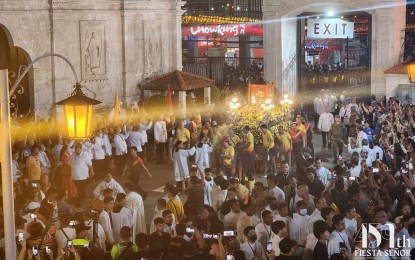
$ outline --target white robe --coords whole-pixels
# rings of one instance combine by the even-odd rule
[[[204,204],[207,205],[212,206],[213,204],[213,200],[211,194],[213,187],[215,186],[214,183],[213,179],[210,181],[205,180],[204,191]]]
[[[135,235],[139,233],[147,233],[146,228],[145,214],[143,200],[141,196],[137,193],[135,192],[131,192],[126,195],[126,202],[125,206],[129,209],[132,215],[133,223],[133,240],[136,240],[135,239]]]
[[[117,213],[113,212],[112,214],[113,230],[113,235],[115,242],[119,242],[120,240],[120,231],[122,227],[126,226],[132,228],[133,226],[133,220],[131,211],[125,207],[124,207]],[[133,239],[136,238],[134,234]]]
[[[99,183],[95,189],[93,193],[94,193],[94,195],[98,197],[102,195],[104,190],[108,188],[113,189],[112,196],[115,200],[118,193],[125,193],[124,189],[122,187],[115,179],[110,179],[112,180],[108,183],[104,180]]]
[[[203,144],[201,148],[196,148],[196,154],[195,163],[199,166],[200,170],[204,173],[205,169],[210,167],[209,160],[209,152],[210,154],[213,150],[213,146],[211,146],[207,144]],[[197,173],[197,177],[200,179],[201,179],[200,172],[198,171]]]
[[[290,238],[296,241],[300,245],[305,246],[308,234],[312,232],[309,229],[309,217],[308,215],[304,216],[299,215],[298,213],[294,213],[293,216],[292,222],[290,224]]]
[[[104,230],[101,224],[97,223],[98,228],[97,233],[98,239],[97,244],[102,250],[106,251],[106,246],[105,244],[106,238]],[[88,229],[88,234],[87,238],[89,241],[93,241],[93,220],[89,220],[85,221],[85,223],[86,226],[91,227],[89,231]]]
[[[102,210],[99,216],[98,222],[102,227],[104,231],[106,238],[106,242],[109,243],[114,243],[113,230],[111,226],[111,223],[108,211]]]
[[[186,179],[190,178],[188,165],[187,161],[187,157],[192,155],[195,154],[196,149],[197,148],[193,147],[189,150],[181,149],[177,152],[175,151],[173,154],[173,168],[175,176],[175,180],[178,181],[183,181]]]

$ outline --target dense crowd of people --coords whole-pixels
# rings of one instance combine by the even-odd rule
[[[300,115],[294,118],[289,129],[280,128],[273,134],[266,124],[260,126],[262,137],[257,141],[247,125],[240,136],[235,134],[232,119],[222,114],[212,112],[192,115],[189,119],[176,119],[171,116],[158,115],[152,119],[137,115],[130,120],[113,126],[101,121],[90,139],[81,142],[64,139],[53,122],[40,122],[30,130],[24,127],[15,130],[13,145],[13,173],[15,185],[15,207],[16,239],[19,259],[249,259],[367,259],[368,253],[374,259],[412,259],[412,250],[415,246],[415,184],[413,160],[415,160],[413,130],[415,126],[413,104],[393,98],[379,101],[374,97],[357,104],[356,99],[344,99],[341,107],[336,107],[338,100],[329,92],[323,91],[315,101],[316,119],[314,127]],[[162,175],[171,174],[176,183],[167,183],[155,208],[144,208],[144,201],[149,193],[139,184],[143,174],[153,177],[151,163],[171,165],[171,169]],[[324,149],[332,149],[334,167],[327,167],[325,155]],[[319,150],[315,145],[316,132],[321,133],[323,146]],[[154,218],[146,220],[144,211],[155,210]],[[264,159],[258,164],[258,152]],[[117,180],[127,180],[120,184]]]

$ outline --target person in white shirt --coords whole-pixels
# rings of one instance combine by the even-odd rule
[[[327,98],[329,110],[330,113],[334,113],[336,109],[336,108],[335,104],[336,105],[338,100],[336,96],[334,96],[332,90],[329,89],[327,92]]]
[[[108,133],[108,129],[106,128],[104,128],[103,131],[103,138],[102,136],[105,153],[105,155],[106,167],[109,163],[110,158],[112,155],[112,147],[111,143],[109,139]]]
[[[106,250],[106,246],[105,244],[106,238],[104,230],[100,223],[97,222],[96,224],[97,228],[97,232],[96,230],[97,236],[97,246],[105,252]],[[87,219],[84,223],[85,225],[86,226],[91,228],[88,231],[87,239],[90,241],[94,241],[93,240],[94,227],[93,229],[94,222],[93,217],[88,214],[86,215]]]
[[[19,155],[19,151],[17,150],[13,150],[12,157],[12,163],[13,181],[14,183],[21,177],[22,173],[20,169],[19,162],[18,164]]]
[[[384,153],[382,148],[380,146],[379,148],[379,143],[378,139],[374,138],[372,142],[373,144],[372,153],[371,151],[371,156],[372,162],[374,162],[378,159],[382,161]]]
[[[59,216],[61,227],[61,228],[56,231],[55,235],[55,239],[57,243],[58,253],[59,254],[63,251],[59,249],[63,249],[66,247],[67,243],[68,240],[72,240],[76,238],[76,232],[74,226],[75,225],[70,226],[70,215],[68,214],[63,214]]]
[[[359,106],[356,102],[356,98],[352,98],[351,103],[350,102],[349,106],[351,109],[354,108],[356,110],[357,114],[361,114],[361,112]]]
[[[128,208],[125,207],[126,201],[126,194],[122,193],[118,193],[116,198],[116,202],[113,211],[112,215],[113,231],[114,242],[119,242],[120,238],[120,232],[122,227],[126,226],[132,229],[133,227],[133,218],[131,212]]]
[[[112,217],[114,205],[114,200],[112,197],[108,196],[104,198],[104,210],[102,210],[100,214],[98,219],[98,223],[103,227],[106,238],[105,244],[107,245],[107,248],[113,244],[115,242],[113,234],[113,221]]]
[[[82,151],[87,154],[90,158],[92,161],[93,157],[93,149],[94,145],[91,143],[89,139],[84,140],[81,144],[82,144]]]
[[[216,185],[212,188],[211,194],[212,202],[212,206],[216,211],[221,206],[226,199],[228,192],[228,190],[229,184],[227,180],[220,177],[215,177],[214,180]]]
[[[357,222],[355,218],[356,216],[356,210],[354,206],[354,205],[347,204],[345,208],[346,215],[344,219],[345,225],[345,230],[344,230],[346,234],[349,238],[353,238],[354,236],[358,231],[357,226]]]
[[[120,127],[116,127],[116,131],[114,136],[115,154],[114,162],[118,174],[121,175],[123,171],[127,161],[127,145],[125,140],[125,136],[122,134],[121,129]]]
[[[347,101],[344,101],[343,103],[343,107],[340,108],[339,114],[341,118],[342,124],[343,122],[346,127],[350,126],[349,125],[349,119],[351,115],[351,110],[349,106],[348,105]]]
[[[210,167],[209,160],[209,154],[213,152],[213,147],[211,144],[207,143],[209,138],[205,137],[197,144],[196,149],[196,153],[195,162],[198,166],[200,170],[200,171],[204,172],[205,169]],[[201,178],[198,170],[197,173],[198,178]]]
[[[94,171],[97,174],[93,176],[95,180],[98,180],[103,179],[105,171],[105,158],[106,154],[104,148],[105,150],[105,146],[103,136],[103,131],[99,129],[93,140],[93,150],[92,148],[93,158],[92,163]]]
[[[330,172],[330,171],[323,166],[321,160],[321,158],[317,157],[316,156],[314,163],[315,168],[317,176],[318,179],[325,185],[327,185],[328,176]]]
[[[327,136],[332,124],[334,123],[334,119],[333,115],[329,112],[329,108],[330,107],[326,106],[323,113],[320,115],[318,124],[318,128],[322,135],[323,147],[324,148],[326,148],[327,142]]]
[[[242,211],[241,212],[239,201],[235,199],[231,200],[233,201],[230,201],[231,212],[225,215],[223,222],[225,230],[236,230],[237,228],[237,224],[240,217],[246,215],[246,213]]]
[[[380,231],[388,230],[388,231],[392,229],[395,230],[395,225],[392,223],[388,221],[387,222],[388,217],[384,209],[383,208],[379,208],[374,212],[375,214],[376,222],[374,223],[379,223],[376,228]]]
[[[290,224],[290,238],[294,240],[300,245],[306,246],[306,241],[308,234],[312,232],[311,231],[308,224],[309,222],[309,217],[307,214],[307,204],[303,201],[298,201],[296,204],[296,213],[293,214],[293,218],[291,223]]]
[[[329,257],[330,256],[336,253],[341,253],[340,249],[341,250],[347,250],[350,256],[351,252],[351,249],[347,235],[345,231],[344,232],[345,226],[345,225],[343,217],[339,215],[337,215],[333,217],[333,224],[335,228],[335,229],[331,234],[329,239],[328,248]]]
[[[242,243],[240,246],[240,250],[244,252],[246,257],[246,259],[257,259],[266,260],[267,258],[266,254],[265,254],[263,246],[258,242],[257,241],[257,236],[255,232],[255,228],[253,226],[249,226],[244,229],[244,234],[246,238],[246,242]]]
[[[135,242],[135,236],[139,233],[147,233],[147,230],[145,216],[145,211],[143,199],[141,195],[134,191],[134,186],[131,182],[127,182],[125,185],[126,197],[125,207],[130,210],[132,216],[133,226],[132,225],[133,242]]]
[[[157,146],[156,155],[157,153],[157,164],[161,164],[165,163],[164,159],[163,158],[165,145],[167,140],[167,135],[166,122],[163,121],[163,115],[160,115],[158,120],[155,122],[154,127],[154,139]]]
[[[51,165],[50,161],[45,151],[46,151],[46,149],[43,143],[40,143],[38,144],[39,152],[38,156],[39,160],[42,174],[48,174],[50,173]]]
[[[92,175],[94,174],[92,166],[91,158],[86,154],[82,150],[82,145],[78,143],[75,147],[75,153],[72,154],[69,162],[71,166],[72,174],[72,178],[75,184],[79,198],[83,199],[86,198],[85,190],[90,172]]]
[[[56,145],[54,146],[53,150],[53,154],[55,158],[56,165],[59,166],[61,165],[60,160],[60,153],[63,146],[63,140],[60,138],[59,138]]]
[[[267,177],[267,184],[270,190],[270,196],[275,197],[277,200],[278,205],[285,202],[285,194],[283,190],[277,186],[278,182],[278,180],[277,176],[273,174],[269,174]]]
[[[314,224],[316,221],[320,220],[324,220],[322,216],[321,211],[323,208],[327,207],[326,199],[324,197],[320,197],[314,199],[316,207],[315,211],[310,215],[309,222],[309,226],[310,230],[313,230]]]
[[[213,205],[213,201],[211,196],[212,190],[215,185],[215,184],[211,175],[212,173],[211,169],[206,167],[204,175],[201,179],[203,180],[204,184],[203,189],[204,187],[204,204],[207,205],[211,206]]]
[[[128,140],[129,140],[132,147],[136,147],[138,152],[140,156],[141,157],[143,156],[141,154],[143,150],[142,148],[144,145],[143,135],[139,132],[139,126],[137,125],[135,125],[129,133],[129,135]]]
[[[262,223],[258,223],[255,227],[255,231],[257,235],[258,239],[256,240],[264,247],[262,248],[266,248],[267,242],[271,239],[272,235],[271,225],[273,221],[273,216],[271,212],[267,210],[264,210],[261,215],[262,219]]]
[[[190,176],[189,173],[188,162],[187,157],[192,155],[195,154],[196,149],[193,147],[190,149],[184,149],[183,143],[181,141],[177,141],[175,145],[175,149],[173,155],[173,169],[175,177],[177,184],[181,183],[181,190],[184,191],[185,189],[185,182],[189,183]]]
[[[155,211],[155,213],[152,219],[152,221],[150,225],[150,234],[154,233],[156,230],[156,225],[153,221],[157,218],[163,218],[162,212],[163,213],[166,209],[167,211],[166,202],[167,204],[166,200],[162,199],[158,199],[157,204],[154,211]],[[174,216],[174,213],[172,216],[173,218],[172,222],[173,224],[176,223]]]
[[[290,223],[292,220],[292,218],[287,214],[289,213],[287,204],[285,203],[280,203],[278,207],[278,214],[276,215],[274,215],[273,220],[274,222],[278,220],[282,221],[286,224],[287,230],[289,230],[290,224]]]
[[[142,118],[139,125],[139,131],[142,135],[144,145],[143,146],[143,153],[145,153],[146,152],[148,139],[147,133],[146,131],[151,129],[151,128],[153,124],[152,119],[150,122],[146,122],[144,118]],[[149,159],[148,157],[147,159]]]
[[[103,195],[103,191],[108,188],[112,189],[112,197],[115,199],[118,193],[125,193],[124,189],[122,187],[116,180],[112,178],[112,174],[111,173],[107,173],[104,178],[104,180],[99,183],[95,189],[93,193],[94,193],[95,197],[99,197]]]
[[[279,221],[276,221],[271,224],[272,236],[270,240],[268,241],[272,243],[272,250],[274,251],[275,255],[275,256],[279,256],[281,253],[279,246],[280,241],[287,236],[288,232],[287,233],[287,228],[285,222],[283,221],[277,220]]]
[[[311,229],[314,231],[307,235],[307,241],[304,249],[303,258],[304,260],[308,259],[312,259],[314,249],[319,239],[315,237],[314,232],[315,229],[320,227],[327,228],[330,226],[323,220],[319,220],[315,222],[314,221],[313,229]]]

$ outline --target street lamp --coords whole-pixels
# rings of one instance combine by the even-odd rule
[[[14,214],[13,181],[11,147],[11,139],[10,134],[11,130],[10,113],[10,96],[12,96],[18,87],[20,82],[27,72],[32,68],[35,63],[41,59],[52,56],[62,58],[70,67],[74,75],[76,84],[75,89],[70,97],[57,103],[57,105],[64,105],[68,132],[69,137],[78,139],[85,138],[89,134],[91,127],[92,106],[102,102],[86,97],[82,90],[75,69],[68,59],[61,55],[52,53],[48,53],[34,59],[18,77],[9,92],[8,73],[6,64],[0,64],[0,154],[3,202],[5,249],[5,259],[17,259],[16,254],[15,229]]]
[[[285,108],[285,115],[289,115],[290,113],[290,108],[293,102],[289,98],[288,94],[284,94],[283,97],[284,99],[280,102],[283,108]]]
[[[272,103],[272,102],[271,98],[269,98],[265,100],[263,104],[261,104],[261,107],[265,110],[270,110],[275,106]]]
[[[65,113],[66,121],[67,136],[72,139],[85,139],[89,136],[91,128],[92,110],[93,112],[92,106],[100,104],[101,102],[91,98],[87,97],[83,92],[79,83],[76,83],[75,88],[70,97],[61,101],[56,103],[56,105],[63,105]]]
[[[231,110],[234,110],[240,107],[241,105],[238,101],[236,97],[235,96],[229,104]]]

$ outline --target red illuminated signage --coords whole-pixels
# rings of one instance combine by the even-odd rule
[[[224,25],[218,24],[220,25],[210,25],[188,26],[182,27],[182,36],[212,36],[212,34],[217,33],[217,36],[263,36],[263,26],[256,26],[248,24],[236,24]]]

